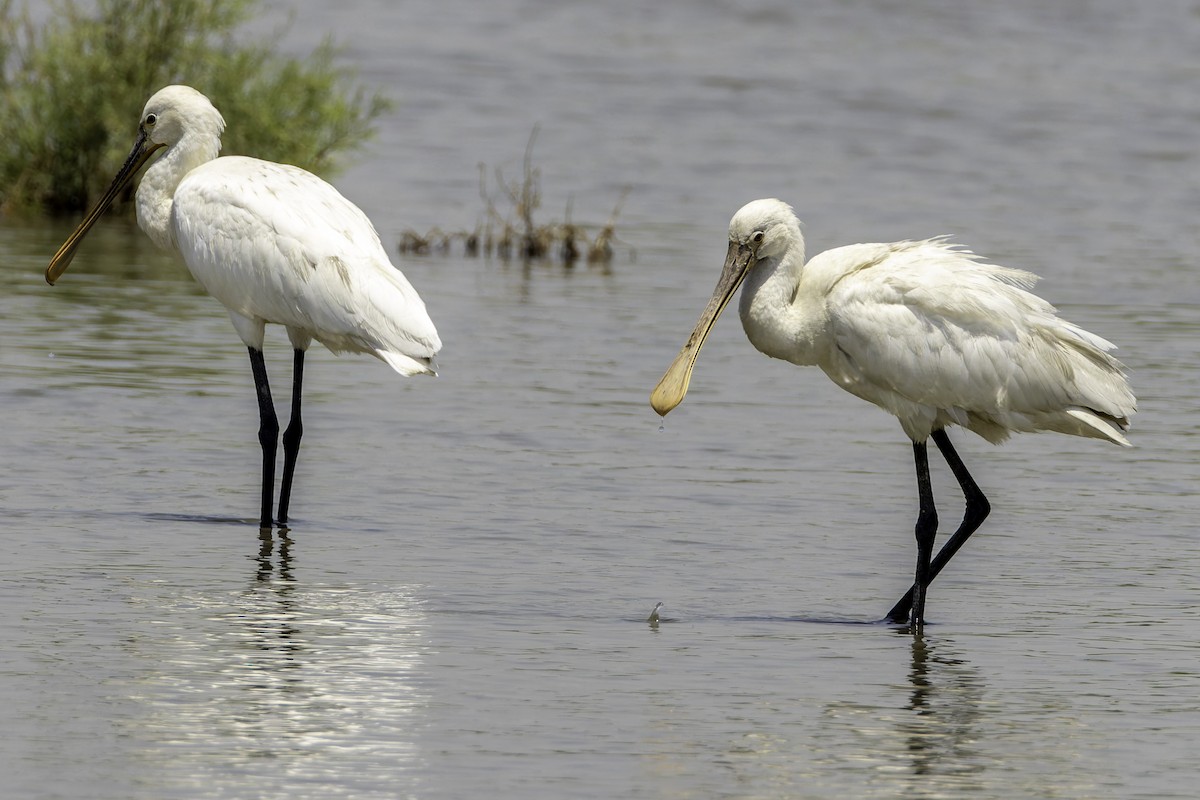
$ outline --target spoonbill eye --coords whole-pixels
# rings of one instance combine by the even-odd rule
[[[760,230],[761,231],[756,231],[752,234],[751,241],[756,244],[761,244],[765,236],[764,232]]]
[[[145,125],[150,126],[154,126],[157,121],[157,114],[151,113],[147,115],[145,121]]]

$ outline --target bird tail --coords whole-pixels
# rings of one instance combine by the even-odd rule
[[[1127,421],[1087,409],[1066,409],[1067,414],[1085,426],[1078,434],[1095,438],[1103,438],[1125,447],[1133,447],[1122,431],[1129,429]]]
[[[408,376],[420,374],[438,375],[432,358],[414,357],[398,352],[376,349],[373,354],[386,363],[401,375]]]

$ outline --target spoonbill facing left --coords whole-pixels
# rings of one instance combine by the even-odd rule
[[[314,338],[333,351],[372,354],[403,375],[433,373],[432,360],[442,343],[420,297],[402,273],[393,267],[369,219],[327,182],[297,167],[244,157],[217,157],[225,121],[206,96],[190,87],[177,85],[163,88],[146,102],[133,150],[104,195],[53,257],[46,271],[46,281],[53,285],[68,267],[86,233],[155,152],[165,150],[147,170],[136,193],[137,223],[158,246],[178,251],[196,280],[228,309],[233,325],[248,349],[260,412],[259,438],[263,455],[260,527],[272,527],[272,501],[279,430],[262,353],[266,323],[284,324],[295,353],[291,418],[283,437],[284,460],[278,511],[279,525],[287,523],[293,475],[302,435],[301,404],[304,353]]]
[[[855,244],[823,252],[806,262],[800,223],[790,207],[777,199],[747,203],[731,220],[726,261],[716,288],[695,329],[651,395],[651,406],[663,417],[683,401],[698,352],[719,315],[743,281],[739,310],[747,338],[764,354],[800,365],[817,365],[840,387],[896,416],[913,443],[919,499],[915,582],[886,618],[921,632],[928,585],[989,514],[990,506],[950,442],[946,428],[959,425],[996,444],[1015,432],[1051,431],[1130,445],[1124,435],[1136,401],[1110,342],[1058,317],[1053,306],[1029,291],[1038,278],[1030,272],[982,263],[975,255],[939,239],[881,244]],[[963,490],[966,506],[963,521],[935,558],[932,553],[938,523],[929,477],[926,442],[931,437]]]

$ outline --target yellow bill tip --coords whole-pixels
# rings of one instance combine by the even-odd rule
[[[675,359],[651,394],[650,399],[651,406],[660,416],[664,417],[682,402],[687,393],[694,360],[693,349],[685,347]]]
[[[664,417],[682,402],[684,394],[679,392],[673,387],[669,389],[664,387],[660,384],[651,394],[650,399],[650,403],[655,412],[660,416]]]

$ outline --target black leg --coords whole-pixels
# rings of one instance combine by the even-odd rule
[[[990,503],[977,485],[954,448],[944,430],[933,431],[932,437],[953,473],[963,492],[966,506],[963,521],[930,564],[929,581],[933,580],[973,533],[978,529],[990,513]],[[900,623],[908,620],[914,597],[915,585],[897,603],[886,616],[888,621]]]
[[[920,633],[922,629],[925,599],[928,586],[931,580],[930,565],[938,523],[929,474],[927,449],[926,442],[914,442],[913,446],[919,496],[919,511],[915,531],[917,554],[911,620],[913,633]]]
[[[290,496],[294,471],[303,432],[301,416],[301,403],[303,376],[304,350],[294,349],[294,360],[291,419],[282,437],[284,456],[284,462],[278,513],[278,521],[281,526],[287,524]]]
[[[260,520],[260,528],[271,528],[273,523],[272,510],[274,474],[279,432],[279,427],[269,387],[263,355],[261,351],[249,346],[249,354],[255,383],[260,415],[259,439],[263,454],[262,485],[262,504]]]

